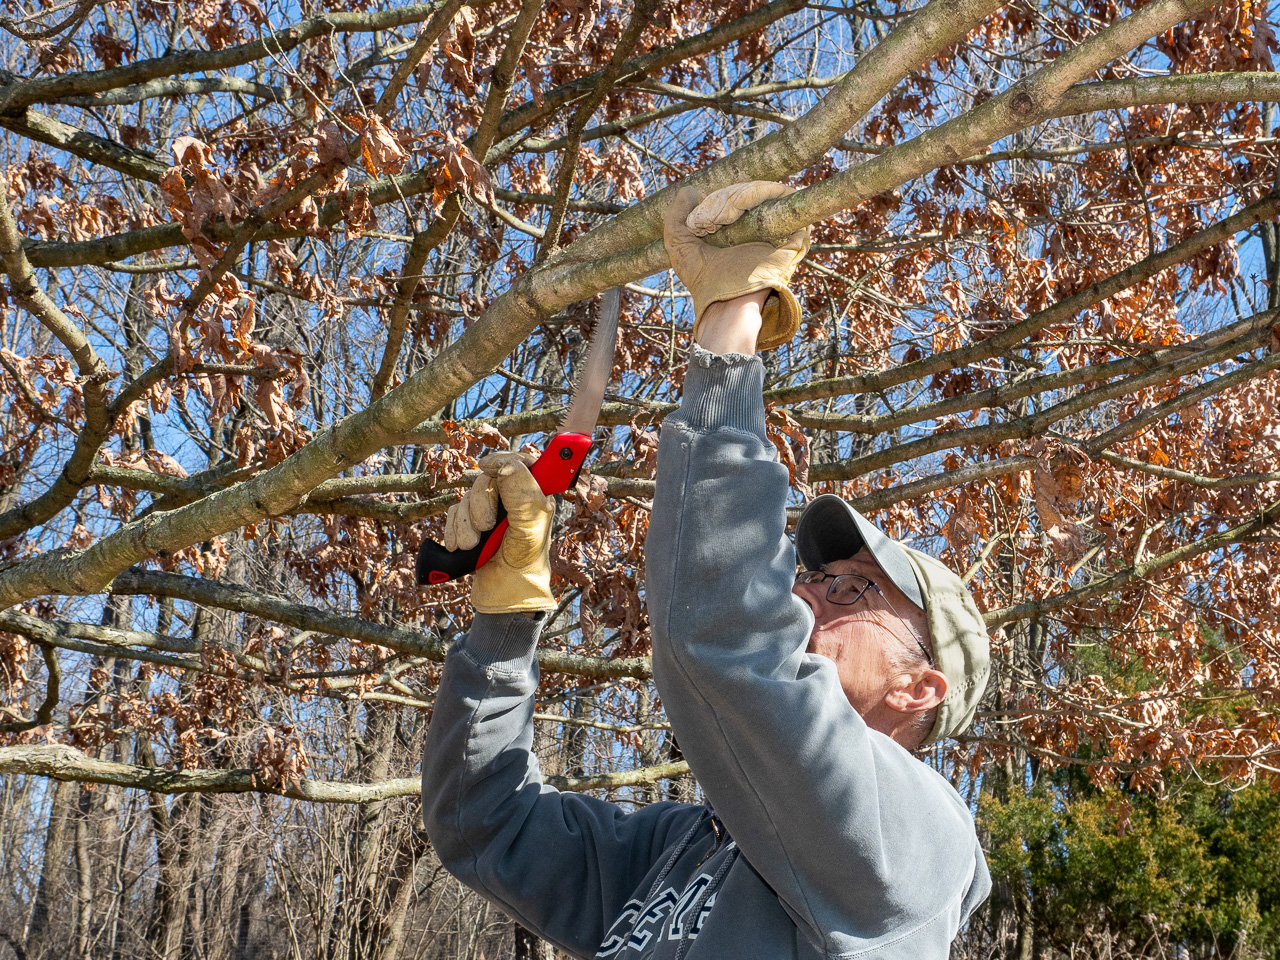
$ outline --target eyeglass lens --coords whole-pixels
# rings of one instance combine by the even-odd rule
[[[831,580],[826,598],[831,602],[840,605],[849,605],[857,602],[871,585],[871,581],[859,575],[853,574],[832,575],[819,571],[804,571],[796,577],[798,583],[813,583]]]

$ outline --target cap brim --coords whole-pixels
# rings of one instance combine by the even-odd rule
[[[879,566],[905,596],[920,609],[924,609],[923,595],[908,556],[900,545],[888,537],[841,498],[830,493],[818,497],[807,506],[797,522],[795,539],[797,554],[805,569],[817,570],[827,563],[848,558],[865,547]]]

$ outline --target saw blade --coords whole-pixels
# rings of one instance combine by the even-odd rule
[[[560,432],[565,433],[591,434],[597,424],[607,384],[612,371],[620,312],[621,288],[614,287],[605,292],[599,317],[591,338],[571,400],[561,425]]]

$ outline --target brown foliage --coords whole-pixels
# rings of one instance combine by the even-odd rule
[[[1132,12],[1130,4],[1007,6],[886,81],[887,96],[830,142],[782,144],[771,132],[798,125],[820,99],[849,97],[837,77],[874,54],[881,28],[911,30],[900,5],[871,21],[783,3],[661,3],[611,88],[592,88],[627,26],[626,10],[588,0],[544,3],[519,44],[516,0],[464,6],[438,22],[430,9],[350,6],[287,31],[275,12],[251,0],[186,4],[191,51],[170,51],[173,5],[135,3],[136,37],[111,4],[6,53],[14,107],[81,130],[79,136],[11,136],[1,150],[7,200],[47,296],[113,370],[102,442],[88,432],[85,384],[53,322],[8,299],[0,307],[0,515],[47,494],[62,498],[54,516],[0,543],[4,589],[42,601],[41,617],[98,625],[117,556],[452,640],[469,622],[465,584],[424,591],[413,582],[413,554],[485,451],[512,443],[536,450],[556,422],[593,319],[588,294],[628,281],[611,404],[591,467],[564,499],[552,562],[564,603],[545,650],[601,658],[569,678],[545,671],[544,697],[565,698],[608,660],[647,654],[643,555],[658,425],[683,383],[687,301],[652,261],[663,189],[686,176],[786,175],[800,188],[822,185],[918,137],[976,109]],[[1274,210],[1217,236],[1214,224],[1269,195],[1276,181],[1276,118],[1258,105],[1191,95],[1078,116],[1039,117],[983,154],[946,153],[815,224],[813,252],[794,282],[806,312],[800,337],[769,358],[769,434],[801,501],[825,491],[860,499],[880,524],[962,570],[997,631],[998,672],[974,735],[938,764],[958,772],[997,762],[1088,765],[1098,783],[1122,776],[1155,790],[1165,769],[1200,766],[1242,781],[1275,773],[1277,700],[1274,543],[1280,450],[1273,334],[1278,249]],[[115,625],[133,640],[63,650],[88,666],[48,738],[95,749],[140,730],[175,768],[205,769],[239,756],[274,790],[311,775],[322,721],[358,704],[428,710],[438,668],[431,659],[179,601],[137,602]],[[1143,39],[1087,81],[1266,73],[1278,46],[1262,4],[1234,0]],[[30,716],[45,682],[24,638],[0,634],[0,696],[8,719]],[[378,99],[420,32],[433,41],[391,110]],[[627,720],[643,679],[601,685],[592,710]],[[111,657],[140,659],[148,682],[131,688],[92,673]],[[557,254],[536,260],[548,210],[567,208]],[[47,589],[38,564],[51,550],[80,580]],[[263,696],[306,707],[289,722],[257,712]],[[577,106],[600,94],[580,140],[568,136]],[[552,197],[569,146],[576,177],[566,197]],[[371,407],[370,385],[385,360],[389,391]],[[1159,268],[1144,265],[1181,242],[1186,254]],[[1089,293],[1129,268],[1137,273],[1101,297]]]

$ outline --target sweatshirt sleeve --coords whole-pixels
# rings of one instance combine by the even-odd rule
[[[661,802],[628,814],[615,804],[572,793],[561,793],[543,783],[532,751],[534,696],[539,681],[535,650],[542,623],[524,614],[476,615],[471,631],[448,654],[426,740],[421,776],[425,828],[443,864],[454,876],[494,902],[523,925],[575,957],[593,957],[608,928],[667,844],[697,819],[698,807]]]
[[[855,952],[917,930],[944,950],[971,904],[970,888],[988,883],[970,813],[946,781],[886,736],[869,729],[844,697],[833,662],[805,651],[814,622],[809,608],[791,593],[796,569],[794,550],[785,530],[789,478],[766,435],[762,365],[757,357],[716,356],[694,347],[681,407],[664,421],[659,448],[657,482],[646,551],[646,588],[653,633],[655,679],[674,732],[703,790],[744,854],[807,932],[832,956]]]

